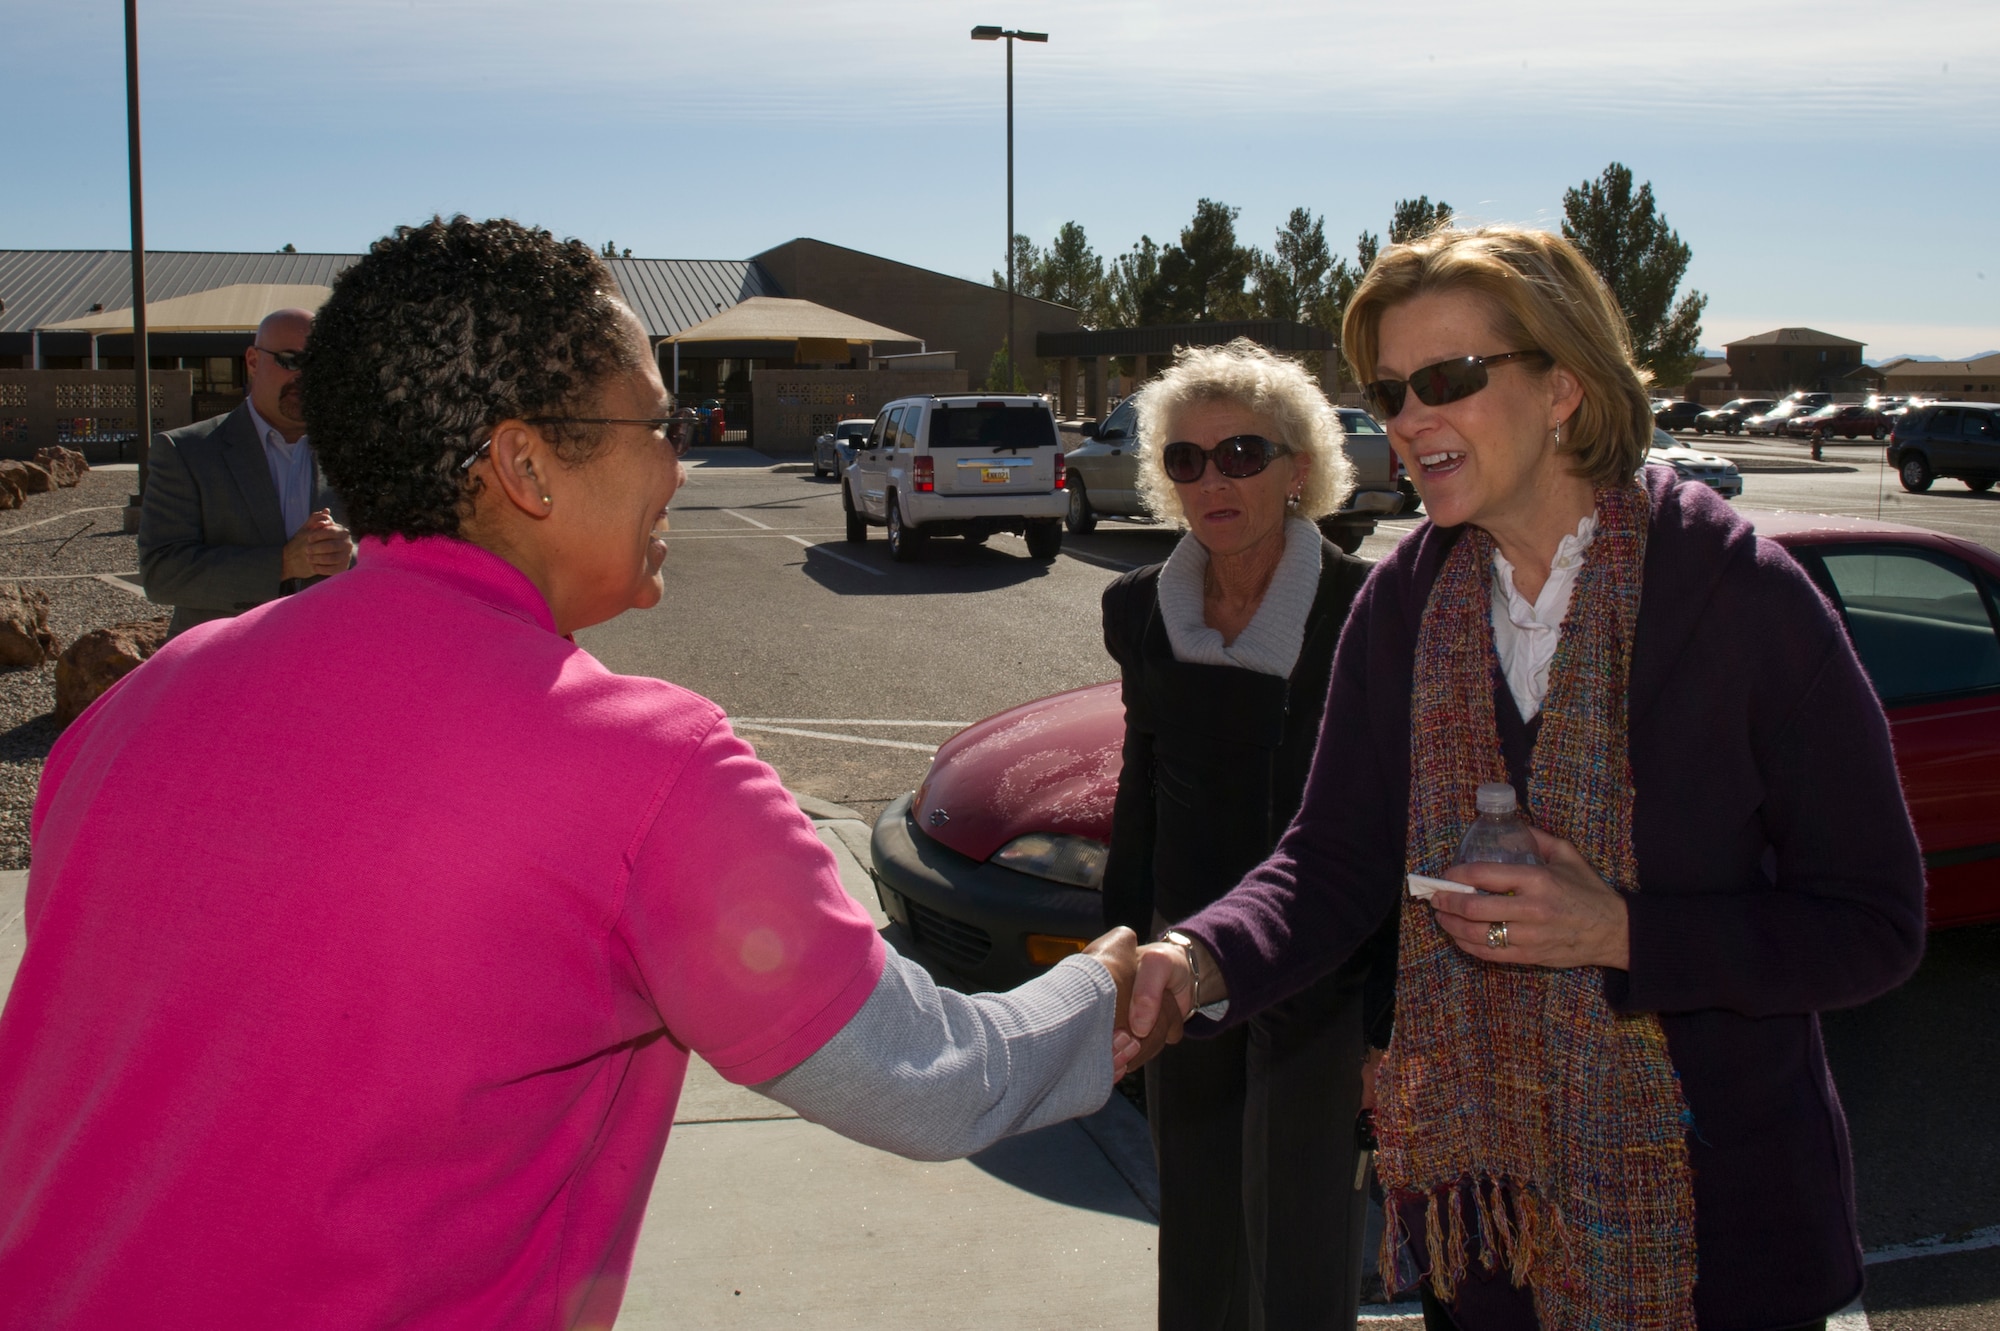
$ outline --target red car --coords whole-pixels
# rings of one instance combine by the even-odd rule
[[[1018,706],[966,728],[939,748],[922,787],[889,807],[873,828],[874,874],[884,910],[908,929],[919,948],[971,980],[1007,988],[1079,948],[1102,930],[1099,892],[1121,759],[1124,712],[1116,682],[1078,689]],[[2000,556],[1973,542],[1894,523],[1794,513],[1751,512],[1757,531],[1784,544],[1836,606],[1889,715],[1900,774],[1928,868],[1928,918],[1933,928],[2000,920]]]
[[[1851,439],[1867,436],[1877,440],[1885,439],[1890,429],[1890,422],[1881,412],[1872,407],[1855,404],[1829,404],[1809,413],[1791,417],[1780,427],[1786,436],[1819,442],[1836,436]]]

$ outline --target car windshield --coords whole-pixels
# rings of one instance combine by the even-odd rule
[[[1370,415],[1363,411],[1349,409],[1338,412],[1344,430],[1351,434],[1386,434],[1385,428]]]
[[[872,426],[872,422],[865,421],[841,423],[837,426],[835,432],[836,439],[845,439],[863,437],[868,435]]]
[[[942,403],[931,414],[929,448],[967,448],[1016,449],[1040,447],[1058,447],[1060,443],[1052,414],[1044,407],[991,403],[961,404]]]

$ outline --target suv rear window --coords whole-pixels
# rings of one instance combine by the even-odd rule
[[[941,402],[931,413],[929,448],[952,448],[1025,449],[1039,447],[1059,447],[1060,443],[1052,414],[1044,407],[989,404],[956,405]]]

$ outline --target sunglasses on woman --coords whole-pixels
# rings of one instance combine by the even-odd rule
[[[1189,441],[1167,443],[1161,454],[1163,467],[1169,479],[1177,483],[1191,483],[1200,480],[1211,461],[1220,475],[1233,479],[1246,479],[1260,474],[1274,459],[1287,451],[1283,445],[1257,435],[1245,434],[1222,439],[1212,449],[1204,449]]]
[[[1413,391],[1422,403],[1435,407],[1459,401],[1488,387],[1488,367],[1528,358],[1550,362],[1554,359],[1542,350],[1532,349],[1485,356],[1469,356],[1443,361],[1420,368],[1405,379],[1381,379],[1364,385],[1363,394],[1384,421],[1395,418],[1406,404],[1407,393]]]

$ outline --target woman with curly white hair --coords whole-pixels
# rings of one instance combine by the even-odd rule
[[[1222,347],[1182,349],[1169,370],[1144,388],[1139,407],[1139,489],[1152,513],[1187,530],[1167,560],[1116,580],[1103,595],[1106,647],[1121,666],[1127,732],[1104,890],[1106,921],[1149,935],[1211,903],[1268,854],[1298,808],[1318,735],[1336,641],[1368,567],[1323,540],[1313,520],[1336,510],[1353,487],[1336,412],[1304,368],[1243,339]],[[1366,955],[1221,1038],[1176,1045],[1147,1067],[1147,1099],[1160,1171],[1159,1324],[1166,1328],[1351,1324],[1357,1300],[1365,1194],[1356,1188],[1353,1135],[1334,1126],[1356,1119],[1363,1052],[1362,983],[1373,958]]]

